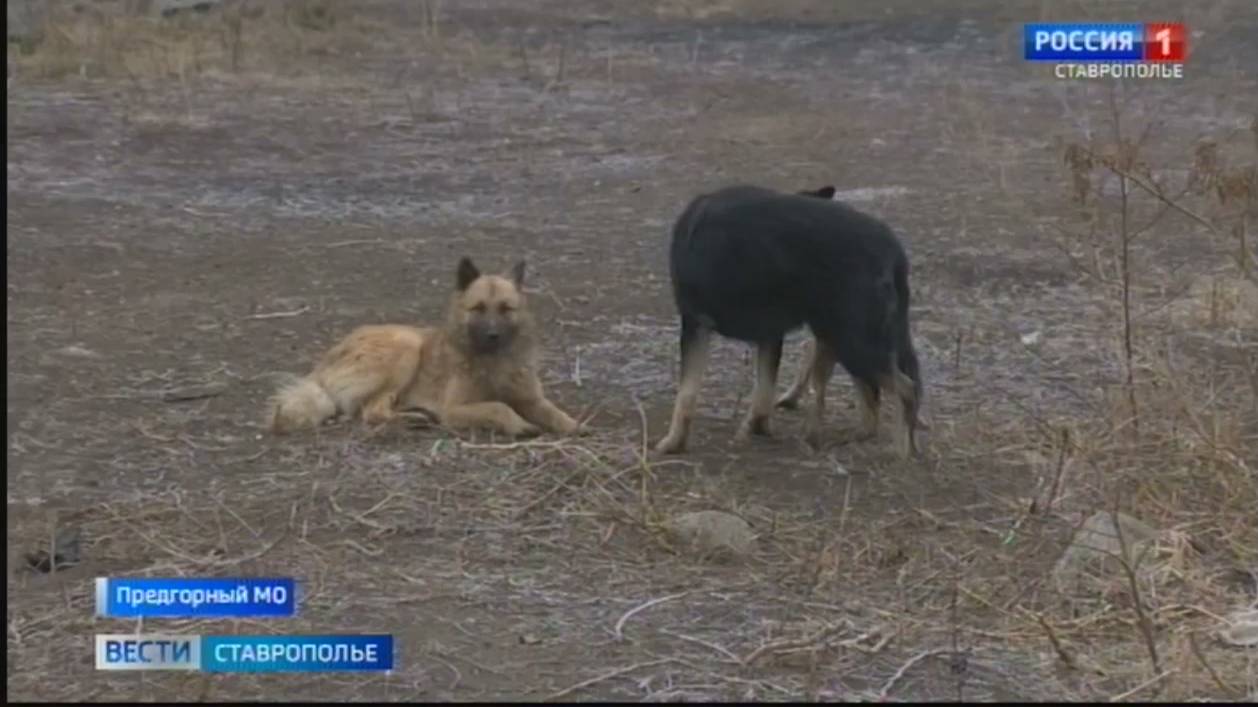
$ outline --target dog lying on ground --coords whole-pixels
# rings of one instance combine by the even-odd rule
[[[487,428],[513,437],[532,436],[544,431],[567,434],[578,431],[578,423],[545,397],[537,371],[538,331],[522,289],[526,264],[522,260],[506,275],[482,274],[468,257],[458,262],[455,292],[451,295],[445,322],[440,326],[371,325],[359,327],[327,351],[309,375],[283,386],[269,402],[269,424],[274,433],[316,427],[336,415],[359,416],[367,424],[381,424],[408,410],[422,411],[449,429]]]
[[[668,434],[655,445],[658,453],[683,452],[708,359],[712,333],[756,345],[756,377],[749,410],[736,433],[736,441],[767,434],[785,334],[806,325],[814,336],[808,369],[784,399],[787,407],[811,380],[816,400],[804,436],[813,447],[820,447],[826,387],[837,361],[852,377],[863,400],[862,440],[876,436],[881,391],[892,391],[900,398],[905,428],[904,455],[920,456],[915,437],[923,384],[909,326],[909,264],[904,248],[887,224],[833,199],[834,187],[791,194],[742,184],[695,197],[675,222],[670,248],[670,271],[674,300],[681,319],[680,343],[681,375]]]

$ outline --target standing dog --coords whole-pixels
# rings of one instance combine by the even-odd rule
[[[400,325],[371,325],[359,327],[325,353],[311,374],[280,389],[270,403],[270,427],[276,433],[317,426],[334,415],[360,416],[367,424],[385,423],[403,410],[422,410],[450,429],[489,428],[511,436],[530,436],[544,430],[557,433],[576,432],[578,424],[546,398],[537,374],[538,333],[522,289],[525,264],[521,261],[506,275],[483,275],[466,256],[458,264],[455,290],[450,299],[445,325],[424,328]]]
[[[863,439],[876,435],[881,390],[893,391],[901,401],[905,428],[904,455],[919,456],[915,435],[922,392],[921,375],[909,328],[909,264],[903,246],[885,223],[832,199],[833,187],[791,195],[755,186],[733,186],[693,199],[674,224],[670,252],[670,277],[680,319],[681,378],[668,434],[655,446],[658,453],[675,453],[684,450],[709,353],[711,333],[757,345],[756,376],[750,408],[735,438],[769,434],[769,420],[785,334],[807,324],[814,337],[810,368],[796,383],[796,398],[811,378],[816,402],[806,425],[806,440],[819,447],[826,386],[838,361],[854,380],[863,400]]]

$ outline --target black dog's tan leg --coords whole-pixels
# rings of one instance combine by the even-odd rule
[[[879,422],[880,398],[880,388],[875,384],[854,377],[852,378],[861,398],[861,406],[862,424],[856,439],[863,440],[872,439],[877,437]]]
[[[681,355],[681,374],[679,387],[674,406],[669,432],[655,447],[658,453],[678,453],[683,451],[689,435],[691,423],[699,392],[706,369],[710,351],[711,332],[687,317],[683,317],[680,345]]]
[[[791,388],[777,401],[776,406],[786,409],[796,409],[800,399],[807,389],[810,380],[816,354],[816,339],[811,339],[806,342],[803,357],[797,377]]]
[[[913,381],[897,368],[893,366],[892,371],[881,379],[881,384],[884,389],[894,392],[901,400],[904,434],[901,449],[901,455],[906,458],[920,458],[921,454],[916,444],[916,434],[918,406],[917,396]]]
[[[756,375],[749,410],[736,435],[736,440],[745,442],[751,435],[770,436],[770,418],[773,407],[773,399],[783,346],[783,339],[758,344],[756,354]]]
[[[816,449],[821,447],[821,433],[825,410],[825,399],[827,386],[834,369],[836,359],[834,354],[827,345],[817,342],[811,375],[815,399],[814,406],[805,428],[805,439],[808,444]]]
[[[540,429],[522,417],[514,410],[504,403],[494,401],[455,405],[451,406],[445,410],[441,421],[444,425],[454,429],[489,428],[514,437],[534,436],[540,433]]]

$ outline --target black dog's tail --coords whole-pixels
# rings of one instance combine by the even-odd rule
[[[892,329],[891,333],[895,348],[897,366],[913,383],[913,415],[918,425],[925,428],[918,417],[923,395],[923,385],[918,358],[911,338],[909,315],[910,294],[909,277],[909,266],[906,258],[901,258],[894,264],[893,277],[895,293],[895,304],[891,319]]]
[[[693,246],[693,236],[701,222],[709,200],[706,195],[700,195],[692,200],[678,217],[674,223],[671,236],[670,249],[670,276],[675,288],[682,277],[678,269],[688,262],[686,256]]]

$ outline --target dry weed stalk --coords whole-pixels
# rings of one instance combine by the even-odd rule
[[[1253,475],[1241,452],[1245,427],[1227,406],[1236,395],[1223,396],[1226,386],[1217,382],[1223,361],[1213,352],[1206,366],[1170,367],[1172,334],[1159,339],[1157,351],[1147,350],[1155,327],[1152,316],[1186,291],[1163,293],[1167,303],[1143,303],[1141,293],[1158,289],[1143,284],[1157,257],[1145,242],[1168,214],[1178,214],[1222,244],[1235,238],[1236,248],[1229,250],[1241,278],[1253,279],[1254,263],[1248,230],[1254,213],[1258,179],[1254,164],[1228,165],[1213,141],[1199,143],[1191,173],[1185,184],[1172,188],[1142,154],[1154,131],[1152,122],[1136,135],[1125,126],[1117,94],[1111,89],[1108,104],[1108,138],[1068,144],[1063,151],[1073,199],[1081,213],[1081,227],[1057,230],[1064,235],[1057,245],[1075,269],[1112,301],[1120,329],[1124,421],[1090,432],[1086,427],[1070,444],[1072,458],[1097,471],[1095,492],[1126,502],[1124,509],[1138,516],[1184,514],[1192,509],[1178,505],[1189,497],[1181,485],[1193,483],[1196,493],[1216,498],[1217,522],[1196,521],[1197,532],[1213,532],[1238,563],[1252,562],[1254,549],[1234,542],[1237,532],[1254,532],[1254,522],[1233,514],[1237,498],[1257,500]],[[1178,688],[1188,679],[1180,665],[1203,666],[1196,677],[1230,693],[1204,654],[1191,660],[1158,642],[1158,624],[1173,634],[1177,627],[1166,622],[1164,601],[1172,589],[1161,580],[1155,588],[1141,585],[1148,546],[1134,556],[1117,515],[1121,506],[1117,502],[1109,509],[1121,550],[1114,555],[1135,616],[1128,623],[1148,660],[1147,673],[1117,699],[1152,690],[1155,695]],[[1068,650],[1060,637],[1064,630],[1083,630],[1058,620],[1051,624],[1041,615],[1038,621],[1064,666],[1092,671],[1096,661]],[[1219,591],[1179,566],[1161,574],[1192,596]],[[1060,478],[1053,480],[1044,511],[1050,512],[1060,484]],[[1218,320],[1218,281],[1211,302],[1214,320]],[[1058,465],[1059,477],[1067,442],[1063,437]],[[1111,609],[1103,608],[1090,621],[1101,621]],[[1133,434],[1125,439],[1117,433],[1129,424]],[[1206,486],[1194,481],[1198,476],[1210,478]],[[1258,138],[1257,117],[1252,130]]]

